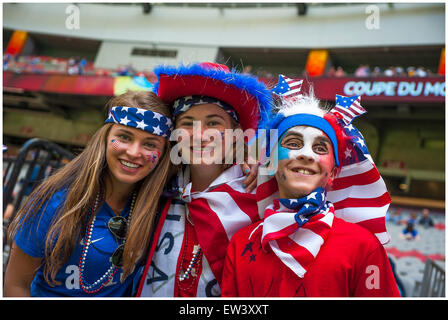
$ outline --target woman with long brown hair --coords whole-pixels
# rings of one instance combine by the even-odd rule
[[[108,117],[103,126],[97,131],[81,154],[44,182],[30,195],[27,202],[19,211],[9,230],[12,250],[5,276],[4,296],[131,296],[133,282],[138,269],[137,265],[144,254],[149,243],[159,199],[170,171],[170,145],[168,141],[172,126],[171,115],[166,105],[152,92],[129,92],[110,99],[107,106]]]

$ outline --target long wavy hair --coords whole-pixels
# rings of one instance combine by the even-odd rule
[[[38,211],[44,210],[54,193],[62,189],[67,189],[66,200],[57,211],[48,232],[45,243],[45,255],[43,261],[44,278],[49,285],[59,284],[55,279],[56,274],[72,254],[76,245],[84,235],[86,227],[89,222],[87,218],[98,193],[105,195],[105,178],[107,174],[106,149],[107,145],[107,137],[111,128],[115,124],[107,123],[102,126],[93,136],[80,154],[37,187],[17,214],[8,231],[11,243],[17,231],[26,221],[38,218]],[[129,228],[123,255],[124,260],[122,282],[134,269],[136,264],[147,249],[154,227],[154,220],[162,191],[172,172],[169,154],[171,147],[167,138],[162,157],[153,171],[136,185],[137,196]],[[170,110],[154,93],[145,91],[135,92],[129,91],[124,94],[113,98],[106,105],[107,112],[112,106],[122,106],[135,107],[155,111],[171,118]]]

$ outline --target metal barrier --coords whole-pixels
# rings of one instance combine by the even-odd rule
[[[27,141],[21,148],[16,159],[4,158],[4,166],[3,187],[3,216],[8,205],[13,205],[14,208],[10,219],[3,219],[4,237],[4,247],[6,243],[6,229],[25,199],[36,187],[42,181],[56,170],[64,165],[66,161],[72,160],[75,156],[74,154],[54,143],[43,139],[34,138]]]
[[[424,275],[422,281],[419,286],[420,291],[419,296],[422,297],[445,297],[445,271],[431,259],[427,259],[425,263]]]

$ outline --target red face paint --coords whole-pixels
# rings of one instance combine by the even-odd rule
[[[121,152],[125,150],[126,148],[119,140],[115,139],[111,139],[111,143],[110,146],[113,150],[117,152]]]
[[[161,151],[159,150],[155,150],[157,151],[146,151],[144,154],[144,158],[145,156],[146,161],[151,163],[154,164],[158,163],[159,160],[161,155]]]
[[[148,133],[143,132],[142,130],[129,128],[124,129],[118,125],[113,125],[107,141],[106,159],[109,171],[114,178],[115,183],[133,184],[143,179],[150,174],[157,165],[160,159],[162,153],[163,143],[161,147],[159,143],[148,143]]]

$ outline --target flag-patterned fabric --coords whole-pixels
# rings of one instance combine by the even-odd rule
[[[201,192],[195,192],[191,190],[191,182],[186,186],[182,194],[182,199],[187,205],[189,215],[194,225],[197,237],[204,254],[216,279],[220,284],[226,250],[229,242],[234,233],[240,229],[259,220],[255,198],[255,194],[246,193],[242,183],[246,177],[242,172],[240,165],[234,165],[222,174],[205,190]]]
[[[173,128],[173,124],[171,119],[159,113],[144,109],[132,107],[114,106],[109,111],[109,115],[105,122],[106,123],[114,123],[123,125],[146,131],[150,133],[164,137],[169,137]]]
[[[301,91],[303,80],[299,79],[292,79],[287,77],[283,75],[279,75],[279,77],[278,84],[270,91],[273,93],[284,98],[297,98],[301,96]]]
[[[335,216],[349,222],[358,224],[368,229],[375,234],[382,244],[388,243],[390,239],[386,229],[385,218],[391,199],[386,186],[368,151],[367,146],[361,134],[352,124],[344,125],[341,119],[340,121],[346,135],[351,137],[351,141],[347,145],[345,150],[340,150],[343,154],[342,168],[333,181],[331,187],[327,189],[327,200],[333,203],[334,207]],[[266,207],[273,203],[274,199],[278,198],[278,188],[276,180],[273,176],[259,174],[257,178],[257,185],[256,196],[259,213],[263,218]]]
[[[219,106],[225,111],[238,123],[240,123],[238,116],[234,108],[225,102],[220,100],[213,97],[209,97],[205,96],[196,95],[194,96],[189,96],[181,97],[175,100],[172,105],[173,109],[173,116],[175,120],[180,114],[185,112],[194,106],[198,105],[207,104],[211,103]]]
[[[355,118],[361,115],[367,111],[360,105],[361,96],[355,96],[347,97],[340,95],[336,95],[335,102],[335,107],[330,111],[333,113],[339,113],[345,123],[345,124],[349,125],[353,120]]]
[[[372,231],[383,244],[389,242],[390,238],[386,229],[385,218],[391,199],[384,181],[381,176],[370,155],[365,141],[362,135],[352,124],[346,125],[340,120],[339,120],[345,134],[350,137],[350,141],[345,150],[341,150],[343,154],[342,169],[334,180],[332,185],[327,194],[328,200],[334,203],[336,216],[350,222],[358,224]]]
[[[333,203],[336,217],[341,218],[346,221],[360,225],[368,229],[375,234],[383,245],[391,241],[386,229],[385,218],[391,199],[386,186],[369,152],[365,141],[362,135],[351,123],[354,118],[366,112],[360,104],[360,96],[347,97],[336,95],[336,105],[330,112],[336,115],[341,129],[348,138],[349,142],[344,145],[343,149],[337,150],[342,156],[341,170],[334,179],[332,185],[328,188],[327,200]],[[260,163],[265,163],[260,169],[257,180],[256,198],[260,217],[263,218],[266,207],[273,203],[274,199],[278,197],[278,187],[275,178],[264,173],[268,172],[266,159],[261,159]]]
[[[266,251],[269,247],[279,259],[299,277],[303,278],[309,267],[316,257],[321,247],[327,238],[332,226],[334,217],[334,209],[331,203],[325,201],[325,189],[319,188],[307,196],[297,199],[276,199],[273,204],[267,207],[265,211],[265,217],[262,225],[262,246]]]

